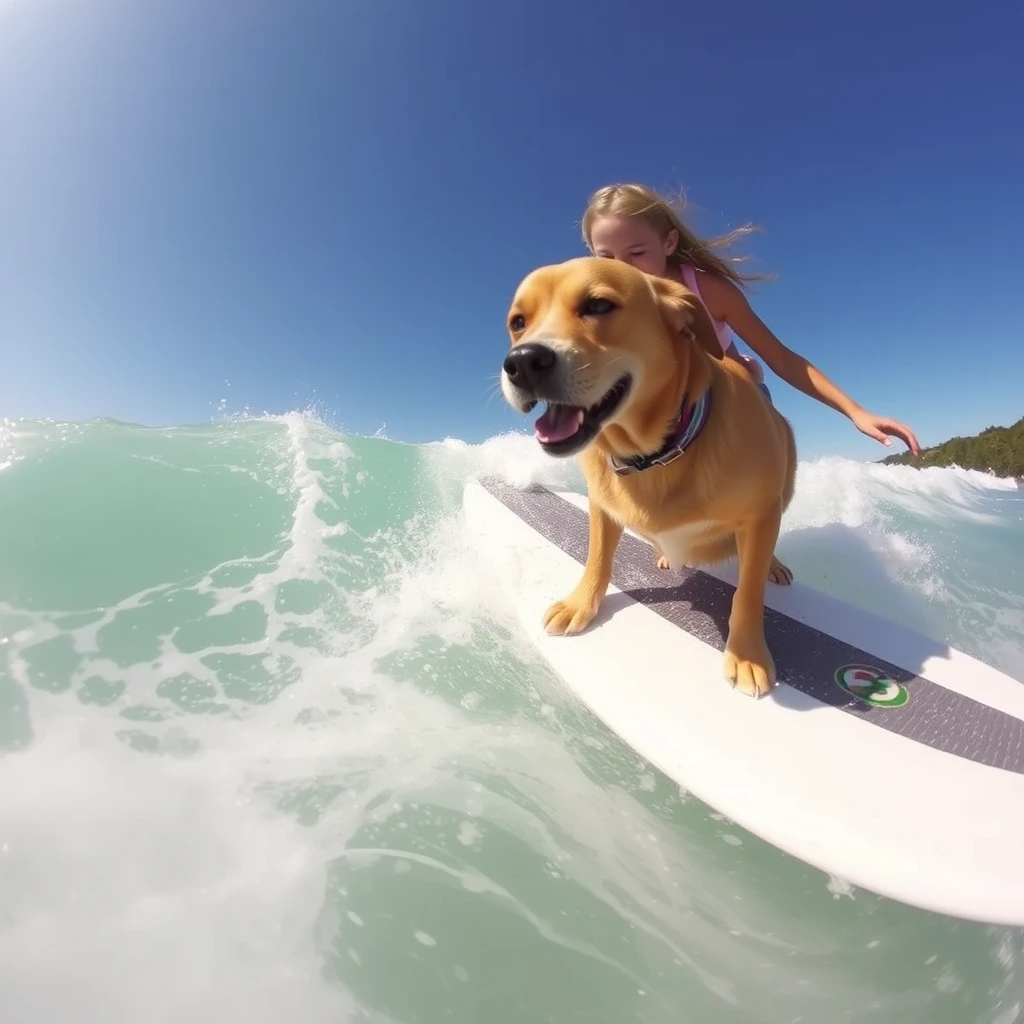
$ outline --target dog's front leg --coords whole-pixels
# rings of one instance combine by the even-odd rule
[[[589,541],[588,554],[582,578],[568,597],[551,605],[544,614],[543,623],[547,632],[553,634],[568,634],[582,632],[594,618],[610,581],[614,558],[624,527],[615,521],[591,499],[589,505]]]
[[[738,586],[734,595],[729,624],[729,633],[725,648],[724,675],[734,687],[751,696],[759,697],[767,693],[776,681],[776,669],[764,636],[764,592],[781,523],[781,507],[777,505],[761,519],[743,525],[736,533],[739,568]]]

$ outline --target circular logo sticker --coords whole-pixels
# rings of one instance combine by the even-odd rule
[[[872,706],[894,708],[904,706],[910,698],[906,688],[893,680],[880,670],[870,665],[853,664],[839,667],[835,673],[835,681],[845,691],[861,701]]]

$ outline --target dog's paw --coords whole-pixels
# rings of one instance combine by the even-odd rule
[[[763,639],[755,640],[734,641],[730,638],[724,654],[724,676],[734,688],[749,696],[757,698],[766,695],[776,682],[776,670],[773,658]]]
[[[580,633],[591,623],[596,614],[596,607],[579,605],[570,598],[563,601],[554,602],[545,612],[543,618],[543,624],[546,631],[553,635],[563,635]]]
[[[791,584],[793,580],[793,572],[773,554],[770,570],[769,568],[768,580],[773,583],[779,585],[787,586]]]
[[[660,555],[656,560],[656,567],[660,570],[667,570],[670,568],[670,564],[668,560],[664,555]]]

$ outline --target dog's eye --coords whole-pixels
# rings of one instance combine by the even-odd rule
[[[525,318],[522,314],[518,314],[510,318],[509,325],[511,332],[518,333],[525,329],[526,323]]]
[[[580,306],[579,311],[579,316],[603,316],[613,311],[618,307],[611,301],[604,298],[588,298],[583,301]]]

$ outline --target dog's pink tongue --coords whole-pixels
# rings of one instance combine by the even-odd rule
[[[575,407],[562,405],[549,405],[545,411],[537,420],[535,424],[535,436],[542,442],[548,443],[562,441],[576,434],[579,428],[579,409]]]

